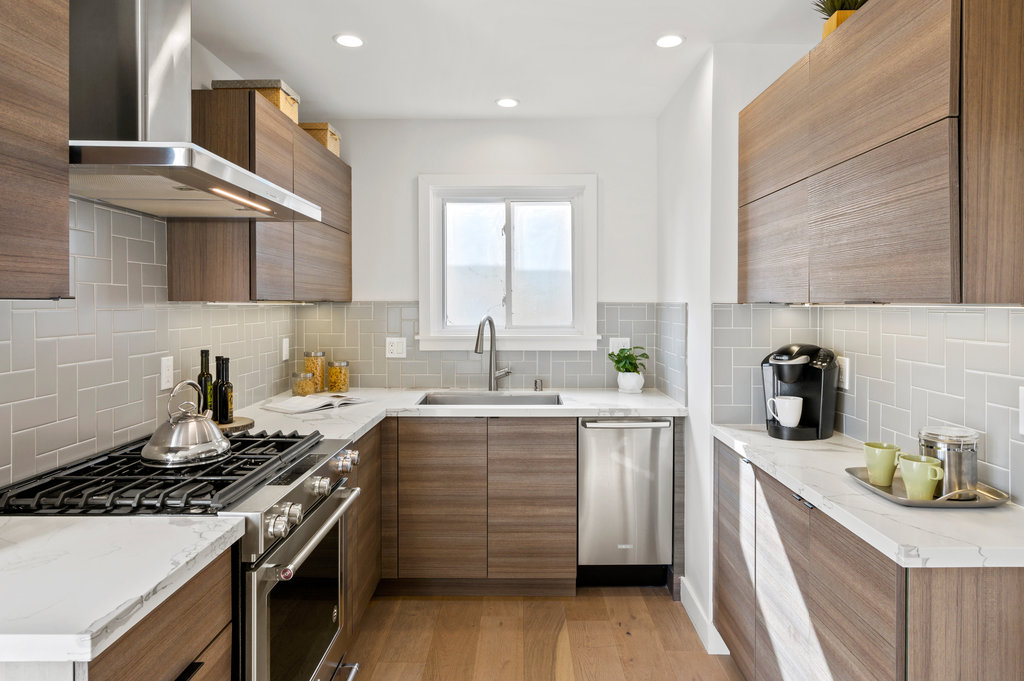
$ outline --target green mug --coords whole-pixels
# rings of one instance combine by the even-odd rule
[[[906,490],[908,500],[933,500],[937,483],[944,478],[944,469],[940,459],[928,456],[909,454],[901,454],[898,462]]]
[[[877,486],[887,487],[891,486],[900,449],[895,444],[880,442],[866,442],[864,448],[866,466],[870,483]]]

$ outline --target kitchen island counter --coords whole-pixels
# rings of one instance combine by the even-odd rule
[[[50,517],[0,516],[0,679],[70,679],[73,666],[93,659],[125,632],[138,623],[242,536],[243,520],[238,518],[163,516],[56,516]]]

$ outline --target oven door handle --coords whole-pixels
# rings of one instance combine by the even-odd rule
[[[349,493],[344,502],[330,516],[310,539],[295,555],[287,565],[265,565],[258,569],[262,571],[273,571],[275,581],[289,581],[304,562],[333,528],[335,524],[346,512],[361,492],[361,488],[347,488]]]

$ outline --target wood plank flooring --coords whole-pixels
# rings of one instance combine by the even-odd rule
[[[671,600],[667,590],[657,588],[580,588],[575,597],[550,598],[538,597],[377,597],[371,602],[360,625],[360,633],[345,660],[360,663],[359,681],[744,681],[728,656],[708,656],[682,607]]]

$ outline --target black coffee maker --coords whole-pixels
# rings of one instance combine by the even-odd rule
[[[787,440],[806,440],[825,439],[833,436],[836,404],[838,369],[835,354],[830,350],[809,344],[794,344],[779,348],[764,358],[762,365],[762,374],[765,398],[767,431],[771,437]],[[786,427],[773,417],[768,406],[768,399],[780,396],[797,396],[803,399],[801,417],[796,427]]]

